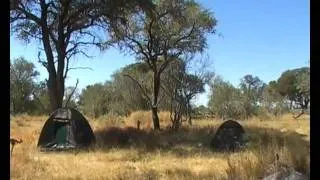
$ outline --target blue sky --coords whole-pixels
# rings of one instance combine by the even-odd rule
[[[310,5],[309,1],[295,0],[270,0],[266,1],[246,0],[201,0],[200,3],[206,8],[210,9],[218,20],[217,33],[221,33],[222,37],[215,35],[208,35],[208,46],[207,53],[213,62],[213,69],[215,73],[221,75],[225,80],[229,81],[236,86],[240,83],[240,78],[247,74],[251,74],[257,76],[266,83],[279,77],[283,71],[308,65],[308,61],[310,57]],[[134,57],[122,55],[117,49],[110,49],[102,53],[94,49],[92,53],[95,57],[91,59],[83,58],[78,58],[71,64],[75,67],[89,67],[94,70],[76,70],[70,71],[69,76],[66,82],[66,86],[74,86],[77,78],[79,81],[79,89],[83,88],[90,84],[110,80],[110,75],[120,68],[134,62]],[[17,40],[12,36],[10,38],[10,55],[11,59],[23,56],[30,61],[34,62],[41,75],[38,80],[42,80],[47,77],[47,72],[37,61],[38,48],[36,43],[32,43],[26,44]],[[208,93],[204,93],[195,100],[195,104],[206,104],[208,100]]]

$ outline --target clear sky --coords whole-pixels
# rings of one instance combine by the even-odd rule
[[[213,35],[208,36],[208,48],[206,52],[213,61],[213,69],[215,73],[220,75],[226,80],[236,86],[240,83],[240,78],[247,74],[251,74],[257,76],[266,83],[279,77],[283,71],[308,65],[308,61],[310,58],[310,5],[309,1],[297,0],[270,0],[266,1],[248,0],[201,0],[200,3],[206,8],[210,9],[218,21],[217,32],[223,36]],[[110,80],[110,75],[120,68],[134,62],[134,58],[130,56],[126,56],[122,54],[116,49],[110,49],[102,53],[95,49],[91,54],[95,56],[93,59],[82,58],[78,58],[71,64],[75,67],[89,67],[94,70],[76,70],[70,71],[69,76],[66,82],[66,86],[74,86],[77,78],[79,81],[79,90],[87,86],[87,85]],[[38,48],[36,43],[25,44],[17,40],[11,35],[10,42],[10,58],[12,59],[23,56],[34,63],[41,75],[38,80],[44,80],[48,75],[45,69],[37,62]],[[197,97],[196,104],[202,104],[206,105],[208,101],[208,92]]]

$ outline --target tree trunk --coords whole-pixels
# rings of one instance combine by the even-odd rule
[[[154,87],[153,85],[154,90],[152,106],[152,117],[154,126],[154,130],[159,130],[160,128],[160,126],[158,114],[158,98],[160,87],[160,74],[156,72],[154,72],[154,80],[153,78]]]
[[[60,78],[59,79],[53,76],[54,75],[49,75],[49,79],[47,83],[48,90],[50,101],[51,112],[57,109],[62,107],[64,92],[64,80]]]
[[[190,99],[187,99],[187,106],[186,104],[187,110],[187,116],[189,125],[192,125],[191,112]]]
[[[153,106],[152,109],[152,117],[154,126],[154,130],[159,130],[160,128],[159,119],[157,109],[158,109],[157,106]]]
[[[181,125],[182,121],[182,115],[181,117],[182,109],[181,104],[179,104],[179,102],[175,102],[177,103],[174,107],[174,110],[173,111],[174,115],[172,121],[172,128],[174,131],[178,131]]]
[[[188,121],[189,125],[192,125],[192,119],[190,113],[188,116]]]
[[[173,129],[176,131],[178,131],[180,127],[181,121],[181,117],[179,111],[180,110],[173,112],[175,113],[173,123]]]
[[[305,98],[304,100],[304,104],[303,109],[308,109],[309,105],[309,98]]]
[[[64,92],[64,81],[63,74],[64,62],[64,58],[58,57],[58,71],[56,71],[54,61],[54,57],[52,48],[50,43],[49,30],[49,29],[47,24],[45,20],[41,25],[42,27],[42,40],[47,61],[47,66],[45,66],[48,72],[49,76],[48,81],[47,80],[48,93],[50,101],[51,110],[53,111],[61,107],[62,107],[63,98]],[[41,18],[46,19],[46,12],[42,10]],[[62,66],[60,65],[63,64]]]

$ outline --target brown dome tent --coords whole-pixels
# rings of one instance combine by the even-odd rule
[[[239,149],[245,145],[246,141],[244,137],[245,133],[245,132],[242,126],[236,121],[232,120],[228,120],[223,123],[218,129],[216,133],[211,142],[211,147],[219,151],[234,151]]]
[[[91,145],[95,140],[93,132],[88,122],[84,116],[78,111],[72,108],[60,108],[53,112],[45,123],[43,127],[39,138],[38,145],[41,149],[50,150],[63,150],[76,148],[87,147]]]

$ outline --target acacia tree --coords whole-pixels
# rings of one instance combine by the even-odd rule
[[[285,105],[283,102],[284,99],[277,90],[278,86],[277,88],[278,85],[276,81],[270,81],[268,85],[264,88],[262,95],[262,104],[265,109],[270,113],[274,114],[275,115],[279,115],[283,113],[285,109],[284,106]]]
[[[311,69],[307,68],[304,70],[298,75],[297,80],[297,84],[296,84],[298,92],[299,92],[300,96],[300,98],[298,98],[300,106],[305,109],[307,109],[309,107],[310,99],[310,70]]]
[[[208,104],[208,106],[212,112],[214,112],[218,117],[223,119],[227,118],[231,118],[236,119],[245,117],[246,111],[244,107],[244,99],[240,89],[239,89],[235,87],[229,82],[223,80],[221,76],[216,76],[210,87],[211,90],[210,97]]]
[[[246,75],[241,79],[240,88],[243,94],[244,100],[244,105],[246,112],[246,118],[257,112],[257,104],[261,102],[262,98],[263,89],[265,88],[266,84],[262,82],[259,78],[259,77],[251,75]]]
[[[29,62],[25,59],[22,57],[15,59],[12,65],[10,61],[10,108],[13,113],[20,113],[25,112],[30,109],[30,105],[31,101],[30,96],[31,98],[32,93],[36,87],[35,79],[39,74],[39,72],[35,70],[35,67],[33,63]]]
[[[187,60],[176,59],[178,60],[173,61],[164,72],[162,79],[162,89],[166,94],[169,98],[169,109],[172,115],[172,121],[174,125],[177,129],[182,121],[183,115],[191,126],[192,125],[191,116],[191,112],[192,108],[191,105],[191,101],[196,95],[205,91],[204,86],[213,77],[213,73],[203,66],[208,63],[205,61],[201,61],[201,66],[197,67],[192,63],[190,63],[190,59],[186,61]],[[193,65],[193,71],[190,71],[188,65]]]
[[[51,113],[50,106],[50,102],[48,94],[47,89],[46,83],[43,81],[39,81],[41,82],[37,83],[35,88],[33,92],[32,93],[34,99],[35,105],[34,109],[34,113],[39,114],[44,114],[48,115]]]
[[[159,119],[157,114],[158,110],[160,86],[161,82],[161,75],[171,61],[184,55],[202,52],[206,47],[206,40],[205,33],[215,33],[216,20],[208,10],[204,9],[197,3],[193,1],[181,0],[161,0],[156,3],[153,11],[149,14],[141,11],[128,17],[128,22],[125,24],[117,23],[111,35],[113,40],[107,43],[107,45],[116,43],[124,52],[129,52],[136,55],[137,59],[146,62],[153,73],[153,93],[152,97],[148,96],[148,100],[151,107],[154,129],[160,129]]]
[[[185,78],[184,78],[186,75],[186,71],[185,62],[179,59],[177,59],[169,64],[165,71],[164,70],[164,74],[162,77],[162,82],[161,87],[166,96],[165,100],[165,106],[167,110],[169,110],[170,114],[170,118],[172,123],[172,128],[176,130],[179,128],[183,120],[182,117],[186,110],[187,109],[183,92],[183,82]]]
[[[293,102],[299,104],[301,108],[306,109],[309,107],[310,97],[310,90],[309,86],[310,80],[310,68],[308,67],[301,67],[303,68],[291,69],[293,70],[288,70],[282,73],[280,77],[277,81],[278,87],[278,91],[283,97],[287,98],[290,102],[290,108],[291,110],[293,106]]]
[[[107,91],[106,86],[100,83],[97,83],[93,85],[89,85],[84,89],[83,89],[80,96],[79,97],[79,104],[82,110],[85,114],[90,116],[94,118],[96,118],[104,114],[108,111],[108,101],[110,98],[110,96]]]
[[[42,50],[45,54],[45,60],[42,59],[39,51],[39,62],[47,69],[49,76],[47,80],[47,84],[51,107],[52,111],[62,106],[65,87],[65,79],[70,69],[69,64],[69,60],[77,54],[81,54],[87,57],[86,48],[92,45],[99,45],[101,40],[102,36],[98,36],[98,32],[106,29],[111,22],[119,19],[123,22],[122,14],[126,14],[128,10],[133,10],[140,5],[146,8],[150,6],[152,1],[144,0],[136,0],[126,1],[122,0],[114,1],[107,0],[95,1],[54,0],[10,0],[10,23],[12,33],[17,35],[19,39],[28,41],[33,40],[39,40]]]
[[[185,62],[186,66],[186,71],[188,71],[183,77],[183,81],[181,82],[184,88],[183,89],[183,93],[185,101],[186,107],[186,114],[188,121],[189,125],[192,125],[191,110],[192,112],[191,101],[197,94],[205,92],[204,86],[210,84],[213,79],[215,75],[211,68],[209,59],[207,58],[203,59],[201,58],[196,61],[192,61],[192,58]]]
[[[131,64],[123,68],[117,72],[112,75],[112,96],[113,102],[111,105],[113,112],[117,112],[119,114],[124,114],[129,115],[132,111],[141,110],[146,110],[149,108],[148,101],[145,95],[146,94],[150,95],[151,87],[150,79],[152,78],[151,71],[145,63],[134,63],[136,64]],[[139,88],[136,82],[132,81],[133,80],[127,77],[131,77],[140,82],[140,84],[144,89]]]

